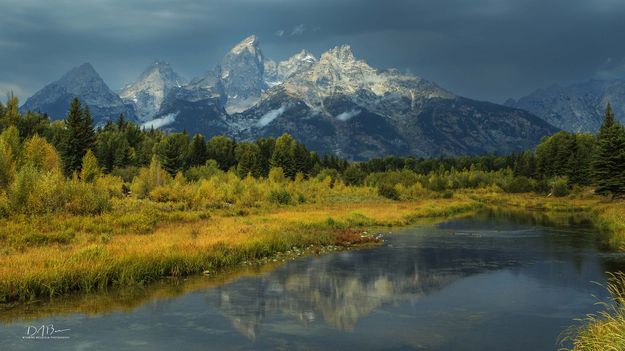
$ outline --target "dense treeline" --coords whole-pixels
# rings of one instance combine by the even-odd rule
[[[566,195],[572,187],[595,185],[597,193],[618,196],[625,194],[625,129],[614,117],[611,107],[607,107],[605,120],[598,135],[569,133],[563,131],[544,139],[535,150],[504,156],[496,155],[432,158],[394,157],[377,158],[364,162],[350,162],[333,155],[318,155],[286,134],[279,137],[238,142],[226,136],[216,136],[208,140],[201,135],[190,136],[186,133],[166,133],[156,130],[143,130],[120,115],[117,121],[95,128],[88,108],[81,106],[79,99],[74,99],[65,120],[52,122],[46,116],[31,112],[19,114],[17,97],[10,97],[6,105],[0,104],[0,203],[14,212],[37,212],[59,207],[70,208],[75,212],[93,213],[107,209],[106,193],[127,194],[131,191],[138,197],[150,197],[150,193],[159,187],[157,199],[168,199],[163,189],[177,180],[177,184],[207,180],[216,177],[226,183],[233,178],[270,179],[275,185],[282,179],[298,181],[313,178],[327,183],[330,187],[347,185],[376,187],[381,195],[394,199],[416,197],[427,191],[447,194],[454,189],[496,187],[508,192],[536,192]],[[284,202],[295,194],[277,194],[274,188],[273,198]]]

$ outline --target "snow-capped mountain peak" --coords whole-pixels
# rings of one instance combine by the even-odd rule
[[[253,55],[257,55],[256,54],[258,50],[259,44],[258,38],[254,35],[251,35],[246,38],[233,47],[230,51],[231,54],[239,55],[246,50]]]
[[[225,56],[220,66],[221,72],[220,76],[226,97],[226,108],[228,112],[241,112],[255,104],[260,98],[262,92],[267,86],[264,80],[264,57],[259,45],[259,41],[255,35],[251,35],[233,47]]]
[[[351,46],[347,44],[342,44],[344,45],[337,46],[333,48],[322,54],[321,60],[332,60],[341,62],[354,61],[355,59]]]
[[[120,92],[130,105],[111,92],[89,63],[82,65],[69,72],[58,81],[47,86],[27,101],[27,108],[50,113],[57,118],[63,118],[73,97],[78,96],[90,107],[100,123],[123,112],[131,116],[134,105],[144,128],[160,128],[172,131],[186,130],[190,133],[203,133],[208,137],[226,133],[241,141],[289,133],[316,151],[323,153],[332,153],[355,159],[408,154],[421,156],[510,152],[535,146],[542,136],[554,133],[557,129],[529,113],[520,110],[459,97],[427,80],[395,69],[377,69],[356,56],[349,45],[336,46],[317,57],[305,49],[278,63],[264,57],[257,37],[251,35],[228,50],[222,60],[206,73],[186,84],[166,62],[155,61],[132,83]]]
[[[390,107],[384,101],[393,100],[394,102],[401,98],[408,98],[411,102],[410,106],[414,107],[418,100],[429,98],[454,98],[455,96],[432,83],[412,75],[404,75],[395,70],[379,70],[372,67],[364,61],[356,58],[350,45],[340,45],[323,53],[319,59],[311,63],[305,68],[284,77],[284,85],[288,93],[301,99],[311,106],[321,107],[325,98],[337,95],[349,96],[353,101],[383,115],[390,114],[383,111]],[[303,52],[284,62],[300,62],[308,57],[307,53]]]
[[[120,93],[120,97],[126,101],[133,104],[137,113],[138,118],[142,121],[146,121],[152,119],[157,114],[164,99],[171,90],[185,84],[185,80],[175,72],[169,63],[162,61],[156,60],[141,73],[137,80],[124,88]]]

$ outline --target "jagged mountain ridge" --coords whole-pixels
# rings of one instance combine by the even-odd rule
[[[228,134],[242,140],[289,133],[316,151],[337,154],[346,158],[363,159],[391,154],[424,156],[493,153],[506,153],[530,148],[537,144],[542,136],[554,133],[557,129],[527,112],[494,104],[481,102],[459,97],[431,82],[416,76],[403,74],[396,70],[379,70],[356,58],[349,45],[338,46],[324,53],[318,58],[304,50],[279,63],[265,58],[255,37],[250,37],[237,45],[226,55],[230,61],[238,52],[263,61],[262,69],[264,85],[259,83],[260,63],[254,60],[249,67],[229,66],[229,75],[239,70],[252,72],[254,84],[241,87],[257,100],[248,108],[219,115],[217,110],[211,109],[212,114],[206,116],[206,111],[197,112],[212,121],[223,121]],[[170,100],[206,100],[213,104],[218,100],[227,111],[232,94],[226,92],[224,81],[218,76],[222,69],[218,67],[170,95]],[[216,130],[201,130],[186,124],[186,131],[214,135]],[[161,113],[174,114],[176,102],[172,102]],[[165,129],[178,130],[182,126],[167,125]],[[231,85],[230,90],[236,92],[236,86]],[[186,115],[194,113],[186,109]]]
[[[625,80],[592,80],[565,86],[554,85],[543,89],[539,89],[524,97],[517,100],[509,99],[505,105],[526,110],[533,113],[557,127],[573,132],[596,132],[599,128],[603,119],[607,102],[611,103],[617,117],[625,123]]]
[[[133,106],[125,102],[109,88],[90,63],[85,63],[72,69],[56,81],[47,85],[32,96],[21,106],[20,111],[37,111],[48,114],[53,119],[64,119],[68,112],[70,104],[74,97],[78,97],[84,105],[88,106],[96,124],[102,124],[109,120],[115,120],[122,112],[133,121],[135,114]]]
[[[207,72],[185,84],[168,64],[157,62],[144,71],[136,82],[129,85],[120,93],[136,112],[144,127],[204,134],[208,136],[227,134],[241,140],[290,133],[316,151],[335,154],[352,159],[362,159],[393,154],[427,156],[514,152],[534,147],[543,136],[554,133],[557,129],[529,113],[521,110],[459,97],[430,81],[392,69],[384,70],[374,68],[355,56],[349,45],[340,45],[318,56],[304,50],[279,63],[265,57],[255,36],[249,36],[233,47],[220,62]]]

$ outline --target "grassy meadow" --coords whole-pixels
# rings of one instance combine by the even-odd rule
[[[325,246],[332,245],[344,247],[374,243],[375,239],[362,233],[375,227],[404,225],[426,217],[442,217],[477,209],[482,205],[464,196],[454,199],[439,199],[399,202],[381,198],[370,188],[351,189],[347,187],[333,192],[343,192],[346,202],[306,203],[294,205],[261,204],[255,207],[227,206],[210,209],[188,209],[182,204],[157,202],[147,199],[126,198],[113,200],[109,211],[99,215],[64,215],[55,214],[33,217],[19,216],[1,220],[5,245],[0,261],[0,299],[4,302],[29,300],[41,297],[51,297],[75,291],[87,292],[117,286],[141,285],[169,276],[180,276],[218,270],[247,261],[261,259],[275,254],[313,246]]]
[[[606,112],[605,128],[597,136],[562,132],[543,139],[536,149],[505,156],[491,155],[441,158],[387,157],[354,162],[331,155],[319,155],[288,135],[241,142],[223,135],[210,137],[145,130],[121,117],[95,129],[89,110],[75,99],[65,120],[56,122],[35,112],[20,113],[18,99],[12,96],[5,106],[0,102],[0,304],[11,309],[23,302],[31,302],[69,294],[102,291],[112,288],[142,287],[167,277],[180,277],[202,273],[212,275],[244,263],[272,261],[279,253],[283,258],[377,244],[376,228],[407,225],[427,218],[434,221],[491,207],[542,214],[558,223],[574,213],[591,220],[601,233],[599,239],[608,250],[625,252],[625,164],[618,158],[625,142],[625,128],[610,120],[611,111]],[[583,327],[572,332],[576,350],[622,350],[624,278],[620,274],[611,280],[610,290],[615,298],[602,314],[588,317]]]

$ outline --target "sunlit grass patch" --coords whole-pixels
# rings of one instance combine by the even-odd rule
[[[442,200],[435,200],[435,207],[426,201],[400,203],[387,201],[324,205],[312,204],[271,209],[242,216],[233,216],[216,213],[205,220],[197,215],[176,217],[162,212],[156,226],[150,221],[152,230],[145,232],[131,223],[123,228],[125,233],[117,229],[97,234],[87,230],[103,219],[110,220],[109,214],[86,218],[88,224],[79,227],[73,240],[62,244],[31,246],[9,252],[0,257],[0,301],[29,300],[37,297],[56,296],[75,291],[91,291],[120,286],[147,284],[166,276],[181,276],[215,270],[290,250],[294,247],[307,247],[311,245],[360,245],[373,239],[360,235],[367,227],[409,224],[411,218],[441,216],[472,208],[477,204],[467,199]]]
[[[564,342],[570,341],[574,346],[569,350],[576,351],[621,351],[625,350],[625,273],[620,272],[610,275],[607,288],[611,296],[610,301],[602,302],[598,303],[603,307],[603,311],[596,314],[587,315],[582,321],[583,325],[568,331],[568,335],[564,338]]]

